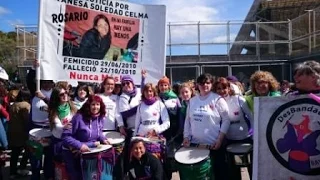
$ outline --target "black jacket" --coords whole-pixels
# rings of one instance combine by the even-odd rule
[[[159,180],[163,180],[163,168],[161,163],[159,159],[158,159],[150,153],[146,152],[139,161],[137,159],[133,158],[133,159],[129,164],[129,175],[131,180],[137,180],[141,179],[146,180],[146,179]]]
[[[106,37],[101,38],[99,32],[94,28],[93,28],[89,30],[83,35],[80,45],[80,52],[79,56],[85,58],[99,59],[103,59],[108,51],[110,47],[111,43],[111,36],[109,32]]]

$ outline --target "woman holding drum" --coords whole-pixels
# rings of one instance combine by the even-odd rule
[[[231,88],[231,84],[225,77],[221,77],[217,79],[217,80],[214,86],[214,91],[226,100],[229,110],[230,127],[226,135],[227,141],[227,154],[228,160],[230,167],[230,171],[232,168],[232,172],[229,173],[230,179],[235,180],[241,180],[241,171],[240,167],[235,166],[234,157],[235,153],[241,153],[250,155],[251,150],[248,152],[242,148],[243,146],[252,147],[252,133],[253,117],[252,113],[246,103],[245,99],[240,95],[235,95],[234,91]],[[250,166],[248,171],[251,172]],[[229,152],[230,149],[233,152]]]
[[[64,129],[62,134],[63,144],[64,149],[62,153],[64,159],[66,164],[66,168],[69,175],[71,179],[78,180],[82,178],[81,169],[80,158],[78,152],[83,153],[90,152],[93,148],[97,148],[101,144],[107,144],[109,143],[105,137],[102,132],[103,127],[103,123],[105,116],[105,106],[102,100],[99,96],[94,95],[90,95],[85,103],[75,116],[71,119],[72,128]]]
[[[226,134],[227,134],[230,124],[229,116],[228,115],[229,111],[228,106],[225,100],[218,95],[212,92],[212,87],[214,82],[214,78],[209,74],[203,74],[197,78],[197,83],[199,87],[200,94],[195,96],[190,100],[187,112],[184,129],[184,146],[190,146],[190,143],[202,144],[209,145],[210,149],[211,149],[210,156],[213,162],[213,166],[214,174],[217,180],[224,179],[227,173],[225,172],[226,166],[224,156],[224,151],[223,142]],[[190,170],[190,174],[200,172],[191,172]],[[187,173],[179,171],[179,173]]]
[[[226,135],[228,142],[227,141],[228,144],[235,143],[239,141],[244,142],[248,142],[252,143],[251,134],[249,132],[252,127],[253,121],[253,115],[248,106],[246,103],[245,99],[241,96],[239,95],[235,95],[234,91],[231,89],[231,85],[229,81],[225,78],[223,77],[219,77],[221,78],[218,78],[214,86],[214,91],[222,97],[224,98],[227,104],[229,109],[229,113],[230,125],[228,132]]]

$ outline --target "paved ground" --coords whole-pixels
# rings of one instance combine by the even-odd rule
[[[9,166],[10,166],[9,162],[6,162],[6,166],[2,169],[3,175],[3,180],[9,180]],[[242,168],[242,180],[249,180],[249,176],[246,168]],[[173,177],[172,180],[179,180],[180,178],[179,179],[179,174],[177,173],[173,173]],[[28,176],[21,178],[16,178],[19,180],[29,180],[30,178],[30,176]],[[30,169],[30,166],[29,167]]]

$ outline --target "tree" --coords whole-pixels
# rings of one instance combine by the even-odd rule
[[[9,32],[7,33],[0,31],[0,66],[4,68],[7,72],[8,74],[13,73],[10,71],[15,71],[16,65],[15,55],[16,51],[16,33],[14,32]]]

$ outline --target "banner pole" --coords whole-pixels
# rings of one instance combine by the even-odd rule
[[[35,67],[36,73],[36,91],[40,91],[40,71],[41,59],[41,55],[42,49],[41,51],[42,33],[41,35],[40,31],[42,27],[42,23],[40,19],[41,15],[42,16],[43,9],[43,5],[42,1],[44,0],[39,0],[39,8],[38,25],[38,32],[37,49],[38,47],[37,52],[37,59],[39,63],[40,64]]]

